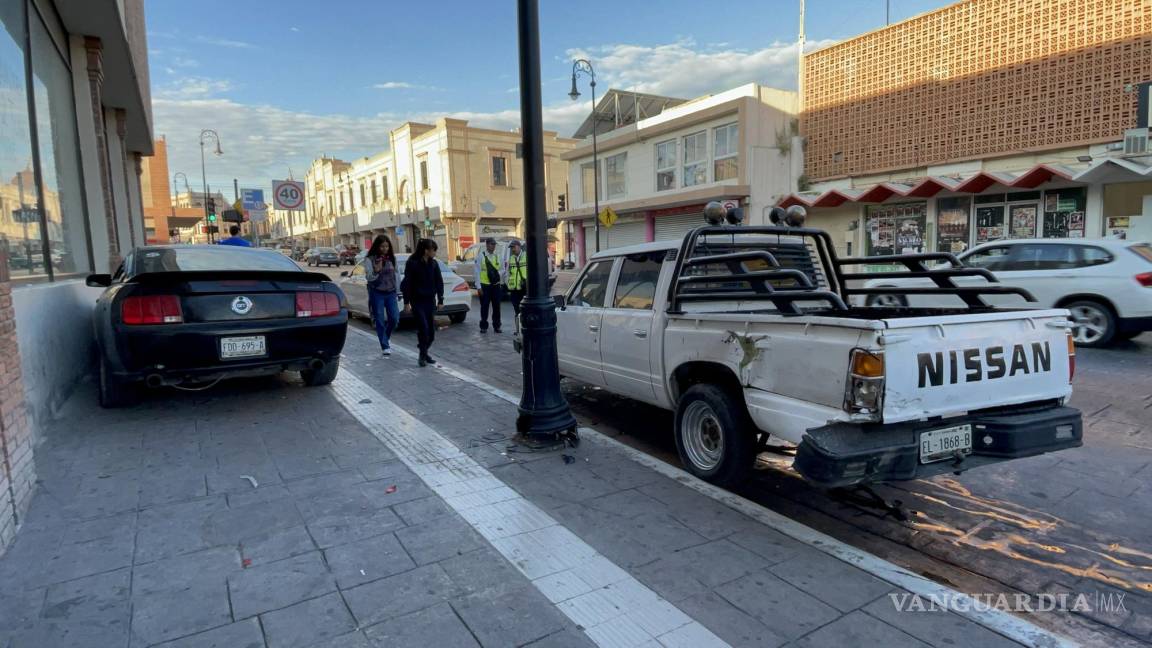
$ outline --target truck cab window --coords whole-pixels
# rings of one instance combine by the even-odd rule
[[[570,305],[577,306],[600,308],[604,306],[613,263],[613,259],[593,262],[572,294]]]
[[[660,258],[664,253],[658,254],[644,254],[631,256],[624,259],[616,287],[613,307],[624,309],[651,310],[653,303],[662,265]]]

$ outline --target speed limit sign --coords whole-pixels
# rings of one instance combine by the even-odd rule
[[[292,211],[304,211],[304,183],[297,181],[282,181],[273,181],[273,195],[274,205],[276,209]]]

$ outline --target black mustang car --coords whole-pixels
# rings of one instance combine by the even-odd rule
[[[131,405],[141,384],[149,387],[206,385],[225,378],[272,374],[284,371],[299,371],[305,383],[311,386],[332,383],[339,369],[339,357],[345,342],[348,314],[344,293],[324,275],[305,271],[285,256],[272,251],[226,246],[145,246],[132,251],[114,275],[89,275],[87,285],[107,288],[97,301],[93,316],[99,351],[99,392],[102,407]]]

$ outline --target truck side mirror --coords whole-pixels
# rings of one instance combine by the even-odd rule
[[[562,294],[557,295],[553,295],[553,298],[556,308],[560,310],[566,310],[566,296]]]

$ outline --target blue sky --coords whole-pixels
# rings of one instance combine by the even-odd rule
[[[225,156],[209,159],[208,181],[215,186],[230,185],[234,176],[248,186],[263,186],[291,170],[300,178],[310,160],[324,153],[350,159],[386,149],[388,130],[408,119],[429,121],[442,114],[466,118],[476,125],[507,129],[518,125],[518,81],[515,3],[510,0],[405,2],[329,0],[323,3],[287,0],[271,3],[230,0],[151,0],[146,6],[156,134],[168,136],[171,172],[184,171],[196,185],[200,177],[197,135],[203,127],[220,131]],[[566,98],[573,55],[590,57],[597,67],[598,91],[611,86],[691,98],[754,81],[777,87],[794,88],[798,0],[664,0],[659,3],[612,0],[541,0],[541,41],[546,126],[568,136],[588,111],[587,93],[578,105]],[[846,38],[884,25],[884,0],[808,0],[807,38],[816,45]],[[893,22],[948,4],[945,0],[890,0]]]

